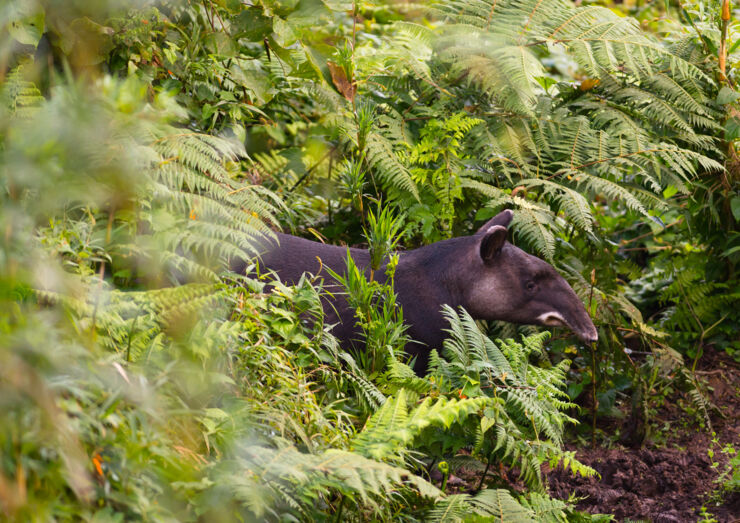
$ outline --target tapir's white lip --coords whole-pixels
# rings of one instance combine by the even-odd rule
[[[567,323],[560,313],[555,311],[551,311],[542,314],[537,318],[539,322],[545,325],[552,326],[568,326]]]
[[[549,326],[567,327],[574,331],[582,340],[588,343],[595,343],[598,339],[598,335],[595,328],[591,325],[587,332],[585,332],[581,329],[575,328],[567,322],[561,314],[555,311],[551,311],[546,313],[541,314],[537,319],[541,324]]]

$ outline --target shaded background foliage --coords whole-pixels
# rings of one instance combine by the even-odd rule
[[[574,473],[592,474],[561,448],[565,424],[578,418],[574,402],[591,409],[591,417],[619,415],[619,403],[631,401],[641,429],[621,436],[638,445],[649,436],[650,412],[672,388],[684,388],[702,424],[710,406],[693,370],[707,345],[740,359],[737,263],[740,258],[738,161],[734,146],[740,128],[735,87],[736,23],[722,3],[648,4],[618,12],[594,3],[465,0],[423,4],[296,0],[162,2],[7,2],[0,12],[5,23],[0,37],[2,222],[0,365],[0,505],[9,518],[260,518],[449,519],[507,513],[507,521],[579,518],[566,504],[542,495],[541,463],[569,462]],[[229,260],[251,258],[253,240],[277,227],[334,242],[367,245],[380,257],[399,240],[404,249],[469,232],[503,208],[515,209],[512,241],[556,265],[586,304],[601,334],[598,348],[583,347],[562,331],[546,342],[536,328],[475,324],[461,311],[448,311],[454,336],[423,379],[415,376],[402,356],[403,330],[392,306],[392,289],[355,274],[346,289],[357,303],[385,302],[386,309],[366,308],[360,321],[372,354],[350,354],[339,348],[320,312],[321,283],[308,277],[298,286],[264,294],[264,282],[229,271]],[[481,467],[481,482],[495,475],[482,493],[445,496],[425,475],[439,464],[444,478],[458,466]],[[517,466],[529,491],[523,495],[504,490],[491,465]],[[526,336],[520,342],[492,342],[482,332],[498,337]]]

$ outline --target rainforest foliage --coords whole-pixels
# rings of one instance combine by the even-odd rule
[[[643,441],[655,436],[650,414],[669,391],[682,389],[698,424],[707,424],[711,404],[693,369],[709,344],[739,361],[740,163],[735,149],[740,133],[736,64],[740,59],[740,30],[727,0],[631,3],[554,0],[347,1],[343,0],[8,0],[0,6],[0,512],[10,520],[89,519],[93,520],[588,521],[609,518],[577,513],[567,501],[549,498],[541,465],[561,465],[575,474],[595,474],[563,447],[564,438]],[[427,376],[416,376],[404,354],[403,313],[397,308],[391,278],[383,286],[350,265],[344,281],[369,350],[353,354],[340,348],[321,312],[322,282],[308,275],[298,285],[265,292],[266,281],[230,271],[230,259],[252,260],[254,240],[278,228],[332,243],[367,246],[376,262],[391,252],[469,233],[505,207],[515,210],[511,241],[555,265],[581,297],[600,333],[597,347],[585,347],[565,331],[476,322],[463,310],[446,309],[451,337],[433,352]],[[625,405],[637,421],[633,433],[604,434],[591,428],[598,418],[623,415]],[[461,467],[481,471],[477,492],[455,493],[446,482]],[[517,470],[521,487],[514,491],[503,472]]]

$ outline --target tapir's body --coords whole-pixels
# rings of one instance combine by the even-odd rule
[[[595,328],[578,297],[552,266],[506,242],[506,229],[512,217],[511,211],[504,211],[483,226],[476,234],[442,241],[417,249],[400,253],[394,284],[409,335],[415,342],[406,347],[407,352],[416,357],[416,371],[425,369],[431,348],[440,348],[449,326],[441,312],[442,305],[446,304],[454,308],[462,305],[475,319],[500,320],[521,323],[567,326],[586,342],[595,341],[597,337]],[[278,234],[276,240],[265,240],[260,248],[261,266],[276,273],[283,283],[296,283],[303,273],[311,273],[334,283],[326,268],[330,268],[339,274],[345,272],[347,248],[331,246],[284,234]],[[335,294],[335,298],[324,306],[328,323],[338,323],[333,332],[344,345],[362,345],[361,337],[355,326],[354,314],[343,297]],[[357,267],[367,269],[370,263],[369,251],[361,249],[349,249]],[[376,271],[377,279],[381,281],[385,278],[383,271]]]

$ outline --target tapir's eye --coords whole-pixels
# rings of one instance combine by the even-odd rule
[[[533,281],[529,280],[531,281],[527,282],[526,287],[527,291],[533,292],[537,287],[537,284]]]

